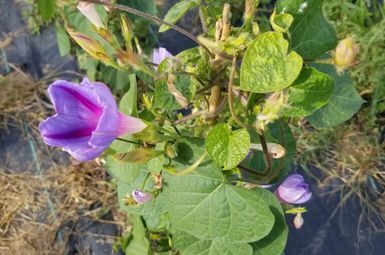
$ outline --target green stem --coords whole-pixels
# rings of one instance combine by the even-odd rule
[[[236,63],[237,59],[235,54],[233,57],[230,75],[228,86],[228,99],[229,109],[232,116],[238,125],[244,128],[247,128],[247,125],[246,125],[240,121],[234,110],[233,103],[233,93],[232,93],[234,78],[235,77]]]
[[[133,144],[138,145],[142,145],[140,143],[128,140],[121,138],[115,138],[118,140],[124,142]]]
[[[181,171],[176,173],[175,175],[180,176],[186,175],[194,171],[201,163],[205,158],[207,156],[207,152],[205,152],[201,155],[200,159],[199,157],[195,163],[194,161],[194,164],[186,168]]]

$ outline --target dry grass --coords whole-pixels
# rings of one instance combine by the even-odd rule
[[[34,127],[35,132],[39,120],[43,117],[47,115],[47,111],[51,110],[52,108],[49,104],[42,100],[45,96],[47,85],[46,80],[37,81],[27,74],[14,67],[14,71],[5,76],[0,76],[0,128],[8,128],[10,125],[15,126],[22,127],[22,121],[19,115],[22,113],[25,120],[29,126]]]
[[[343,207],[349,199],[358,199],[362,208],[361,221],[366,220],[370,225],[372,230],[379,231],[385,230],[385,146],[379,139],[379,131],[375,128],[369,128],[358,115],[354,120],[334,129],[313,132],[304,124],[297,130],[298,142],[298,160],[301,165],[306,167],[307,163],[311,163],[321,170],[322,176],[317,176],[308,171],[318,182],[321,189],[328,190],[324,195],[339,193],[340,197],[340,204],[333,214]]]
[[[28,255],[41,254],[63,254],[66,247],[66,242],[70,234],[63,226],[70,221],[76,222],[81,217],[87,216],[97,220],[107,211],[112,210],[116,219],[113,223],[123,226],[123,216],[117,213],[117,198],[114,188],[105,179],[105,170],[94,162],[66,167],[58,167],[41,177],[26,172],[21,174],[0,172],[0,254],[24,254]],[[96,209],[90,210],[94,204],[98,205]],[[109,237],[113,241],[116,237]]]

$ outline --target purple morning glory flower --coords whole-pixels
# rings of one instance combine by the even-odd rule
[[[53,104],[56,114],[46,119],[40,123],[39,129],[45,143],[51,146],[63,147],[71,156],[80,161],[88,161],[96,158],[119,136],[140,132],[147,126],[139,119],[125,115],[118,111],[116,102],[110,90],[105,84],[97,82],[91,82],[86,78],[79,84],[81,85],[63,80],[56,81],[49,86],[48,91],[49,96]]]
[[[134,189],[131,195],[132,195],[132,198],[139,204],[143,204],[150,201],[153,198],[151,194],[146,192],[144,192],[138,189]]]
[[[164,48],[161,47],[157,49],[154,49],[152,57],[152,62],[158,65],[166,58],[168,57],[172,57],[173,55]]]
[[[283,181],[275,192],[276,195],[279,200],[285,203],[292,204],[301,204],[306,202],[311,199],[312,194],[310,190],[309,192],[309,186],[304,180],[303,176],[299,174],[294,174],[289,176]]]

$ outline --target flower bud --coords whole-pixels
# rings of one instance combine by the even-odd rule
[[[310,190],[309,191],[309,186],[304,180],[303,176],[299,174],[294,174],[289,176],[281,183],[281,184],[275,192],[275,194],[278,199],[279,200],[284,203],[293,204],[301,204],[306,202],[311,199],[312,194]]]
[[[125,41],[127,47],[130,49],[132,48],[131,46],[131,42],[133,38],[132,25],[130,21],[126,16],[122,14],[121,17],[121,27],[122,35]]]
[[[99,29],[99,28],[103,28],[106,29],[105,25],[104,25],[99,16],[97,12],[94,4],[86,2],[84,2],[80,1],[77,7],[80,12],[95,26]]]
[[[152,198],[153,198],[151,194],[147,192],[144,192],[138,189],[134,189],[131,194],[132,198],[139,204],[143,204],[152,200]]]
[[[294,226],[296,229],[300,229],[303,225],[304,224],[304,220],[301,213],[297,213],[293,221]]]
[[[359,52],[359,48],[357,44],[356,45],[352,39],[353,38],[348,37],[348,38],[341,40],[338,44],[336,48],[334,58],[334,62],[337,67],[341,69],[343,69],[354,64],[356,60],[357,55]]]
[[[98,60],[109,62],[111,60],[110,59],[104,49],[100,43],[84,34],[81,33],[67,27],[67,31],[72,38],[78,43],[80,47],[93,57]]]

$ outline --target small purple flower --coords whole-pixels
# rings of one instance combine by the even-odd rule
[[[152,57],[152,62],[158,65],[166,58],[168,57],[172,57],[173,55],[164,48],[160,47],[159,49],[154,49]]]
[[[45,143],[51,146],[63,147],[71,156],[80,161],[88,161],[96,158],[119,136],[140,132],[147,126],[139,119],[125,115],[118,111],[116,102],[110,90],[105,84],[97,82],[90,82],[86,77],[81,83],[81,85],[63,80],[56,81],[49,86],[48,91],[49,96],[53,104],[56,114],[46,119],[40,123],[39,129]]]
[[[276,195],[278,199],[282,202],[290,204],[301,204],[306,202],[310,199],[312,195],[311,191],[309,191],[309,186],[304,180],[303,176],[299,174],[295,174],[288,176],[281,184],[275,192]]]
[[[138,189],[134,189],[131,194],[133,199],[139,204],[143,204],[152,200],[153,197],[152,196],[150,193],[144,192]]]

